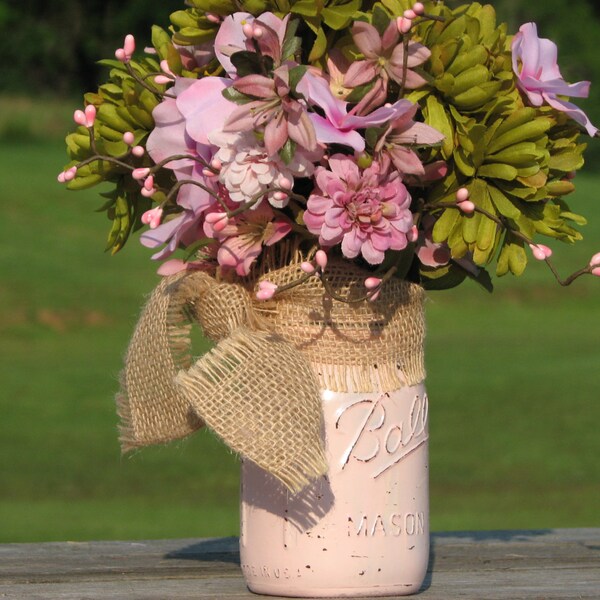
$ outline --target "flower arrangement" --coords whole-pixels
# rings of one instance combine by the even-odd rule
[[[570,277],[561,280],[552,264],[550,248],[538,240],[544,237],[571,243],[582,238],[576,227],[586,220],[572,211],[564,198],[574,190],[573,174],[583,166],[582,132],[594,137],[598,132],[582,110],[567,100],[588,95],[589,82],[565,83],[557,64],[557,47],[550,41],[539,37],[534,23],[525,24],[511,37],[505,24],[498,25],[493,7],[473,2],[451,8],[442,1],[382,0],[188,0],[188,8],[172,13],[170,32],[154,26],[151,46],[139,57],[131,34],[112,60],[101,61],[111,70],[109,80],[94,93],[85,94],[85,109],[75,111],[76,131],[66,137],[70,161],[58,178],[74,191],[108,181],[105,209],[112,223],[107,246],[114,253],[122,248],[132,231],[145,227],[140,242],[154,250],[163,275],[207,265],[247,278],[273,248],[293,241],[311,259],[301,265],[306,277],[325,276],[327,258],[336,255],[358,263],[370,272],[365,279],[365,298],[375,300],[383,284],[394,276],[417,282],[427,289],[450,288],[470,277],[491,290],[490,268],[495,264],[495,274],[522,275],[529,255],[546,262],[563,286],[584,274],[600,275],[600,252]],[[269,299],[280,290],[264,279],[256,290],[258,299]]]

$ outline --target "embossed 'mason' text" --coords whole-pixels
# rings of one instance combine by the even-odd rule
[[[403,534],[408,536],[421,535],[425,533],[425,515],[423,512],[409,513],[398,513],[394,512],[386,515],[371,515],[363,514],[359,516],[349,516],[347,520],[348,524],[348,537],[359,536],[369,537],[384,536],[399,536]]]

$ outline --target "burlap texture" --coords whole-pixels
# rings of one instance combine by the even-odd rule
[[[258,281],[220,281],[212,274],[202,271],[190,271],[163,279],[146,305],[129,347],[117,407],[122,420],[121,441],[124,450],[183,437],[207,423],[231,448],[273,474],[295,493],[327,470],[321,435],[321,389],[355,392],[389,390],[418,383],[424,379],[423,354],[424,328],[423,305],[424,293],[420,286],[395,279],[386,283],[377,301],[341,302],[333,300],[317,276],[265,302],[258,302],[253,294]],[[333,262],[327,268],[328,289],[335,295],[352,301],[364,296],[365,272],[346,261]],[[195,361],[191,358],[189,335],[192,320],[199,323],[205,336],[216,342],[216,347]],[[282,286],[298,280],[302,275],[298,260],[284,267],[272,269],[260,276]]]

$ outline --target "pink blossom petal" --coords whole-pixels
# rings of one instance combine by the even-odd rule
[[[298,109],[288,113],[288,117],[287,130],[289,137],[303,148],[311,152],[317,151],[317,139],[314,126],[307,112],[298,104]]]
[[[292,227],[290,223],[286,221],[281,220],[277,220],[272,222],[273,232],[271,236],[264,240],[264,243],[266,246],[270,246],[278,242],[282,239],[292,231]]]
[[[239,12],[228,16],[224,19],[215,38],[214,44],[215,54],[217,58],[225,70],[229,77],[236,77],[236,70],[229,57],[232,53],[230,49],[232,47],[238,50],[245,50],[247,38],[242,29],[244,23],[251,23],[255,20],[251,14],[243,12]]]
[[[188,263],[180,259],[172,259],[161,264],[157,271],[158,274],[162,276],[167,276],[172,275],[187,269]]]
[[[366,58],[373,59],[382,55],[383,48],[382,47],[381,38],[376,28],[371,24],[361,21],[355,21],[352,27],[351,31],[354,42]]]
[[[370,60],[364,60],[352,63],[348,69],[344,77],[343,84],[346,87],[357,87],[365,84],[373,80],[377,75],[376,61]]]
[[[240,92],[247,95],[262,98],[273,98],[275,95],[275,83],[272,79],[262,75],[256,74],[251,74],[236,80],[233,84],[233,87]]]
[[[230,109],[222,127],[222,131],[227,132],[231,132],[246,131],[252,129],[257,126],[259,120],[264,114],[265,103],[261,99],[238,106],[233,109],[230,104]]]
[[[392,20],[384,32],[382,39],[382,46],[384,51],[386,52],[397,45],[399,41],[400,35],[396,22]]]
[[[309,116],[313,125],[318,142],[326,144],[333,144],[335,143],[349,146],[358,152],[362,152],[365,147],[365,140],[358,132],[351,130],[342,130],[337,128],[326,119],[315,113],[310,113]]]
[[[370,264],[379,264],[383,261],[385,256],[383,252],[376,249],[373,244],[371,237],[362,244],[361,253],[364,259]]]
[[[265,127],[264,140],[265,147],[269,156],[274,156],[284,145],[288,139],[287,120],[284,111],[279,109],[269,121]]]
[[[543,94],[546,101],[552,107],[565,113],[575,121],[580,124],[583,125],[587,132],[593,138],[599,130],[591,122],[583,110],[572,103],[557,98],[547,94]]]
[[[298,84],[296,89],[300,93],[308,100],[323,109],[330,123],[335,125],[339,125],[347,114],[346,107],[346,103],[333,96],[328,83],[323,77],[316,76],[307,71]]]
[[[349,188],[357,188],[362,177],[360,171],[356,162],[346,155],[337,154],[330,157],[329,161],[329,167],[334,174],[346,183]]]
[[[234,104],[223,97],[222,92],[231,84],[231,80],[215,77],[206,77],[195,81],[193,85],[188,87],[177,99],[177,107],[186,120],[186,131],[194,140],[202,144],[208,144],[208,134],[212,131],[222,129],[223,125],[235,106]]]

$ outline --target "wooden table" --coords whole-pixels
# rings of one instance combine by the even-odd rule
[[[105,599],[148,600],[231,600],[260,598],[246,590],[240,572],[236,538],[218,539],[190,539],[128,542],[73,542],[0,545],[0,598],[36,600],[98,600]],[[490,599],[537,600],[600,599],[600,528],[559,530],[433,533],[430,569],[422,592],[416,597],[420,600]]]

